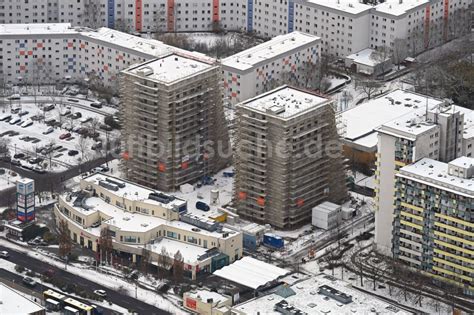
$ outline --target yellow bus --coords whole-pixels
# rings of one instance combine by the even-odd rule
[[[67,306],[71,307],[79,311],[79,314],[84,315],[92,315],[94,311],[94,308],[91,306],[71,298],[67,298],[65,299],[64,300],[64,305]]]

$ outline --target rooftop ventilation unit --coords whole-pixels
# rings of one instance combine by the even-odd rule
[[[119,187],[120,188],[124,188],[126,186],[125,183],[110,179],[111,178],[106,178],[106,180],[107,182],[115,185]]]
[[[148,76],[153,74],[154,72],[152,68],[150,67],[144,67],[140,68],[137,72],[138,75],[143,76]]]
[[[154,192],[156,193],[150,193],[149,195],[149,199],[157,201],[162,203],[167,204],[174,200],[175,200],[175,198],[174,196],[165,194],[160,192],[158,193]]]
[[[207,231],[216,232],[220,232],[222,231],[222,227],[220,223],[207,219],[202,219],[194,215],[188,214],[183,214],[180,216],[180,220]]]
[[[327,285],[323,285],[319,287],[319,289],[318,293],[329,297],[335,299],[335,300],[344,304],[348,304],[352,302],[352,296],[344,293]]]
[[[113,191],[118,191],[119,189],[120,188],[116,185],[112,183],[106,182],[108,181],[101,181],[103,180],[99,181],[99,186],[100,186]]]

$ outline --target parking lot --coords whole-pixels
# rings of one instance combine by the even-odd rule
[[[7,141],[10,150],[11,164],[39,173],[52,172],[60,172],[73,166],[105,156],[106,152],[106,143],[109,143],[112,147],[118,145],[119,131],[113,130],[103,122],[105,117],[116,113],[116,109],[100,105],[97,101],[78,99],[70,96],[58,97],[52,97],[42,96],[34,98],[30,96],[17,96],[7,101],[7,105],[0,110],[0,140]]]

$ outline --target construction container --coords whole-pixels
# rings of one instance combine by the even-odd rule
[[[275,248],[279,249],[284,247],[284,242],[283,238],[274,234],[269,233],[265,233],[263,239],[263,245],[268,247]]]

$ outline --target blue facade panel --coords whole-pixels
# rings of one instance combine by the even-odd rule
[[[294,0],[289,0],[288,3],[288,31],[289,33],[294,31]]]
[[[110,28],[114,28],[115,26],[115,0],[108,0],[107,4],[108,22],[108,27]]]
[[[256,237],[257,236],[244,233],[243,234],[243,247],[248,250],[253,251],[255,251],[257,246],[256,239]]]
[[[252,32],[253,30],[253,0],[248,0],[247,7],[247,32]]]

